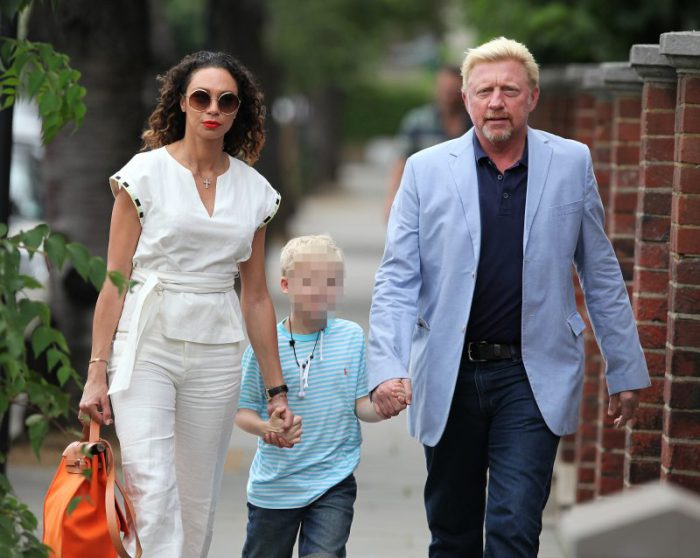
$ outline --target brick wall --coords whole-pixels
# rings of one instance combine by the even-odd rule
[[[610,187],[607,208],[608,234],[620,264],[628,292],[632,295],[635,242],[635,217],[639,187],[641,96],[642,83],[639,77],[627,63],[603,65],[603,80],[612,96]],[[622,488],[625,450],[625,430],[614,429],[613,418],[608,415],[608,393],[605,378],[605,365],[599,367],[595,477],[595,492],[597,496],[609,494]]]
[[[583,501],[642,483],[660,479],[682,485],[700,493],[700,31],[662,34],[658,45],[634,45],[627,63],[606,63],[586,70],[584,79],[571,82],[569,69],[561,70],[562,79],[552,100],[545,102],[549,92],[544,85],[539,110],[551,106],[552,112],[533,123],[590,145],[601,197],[606,210],[606,226],[628,287],[652,384],[641,392],[636,424],[615,431],[607,414],[608,394],[601,359],[590,331],[586,343],[586,359],[579,431],[563,441],[565,461],[574,456],[576,501]],[[568,119],[562,115],[562,107],[569,107]],[[569,77],[569,88],[560,87]],[[549,84],[557,82],[549,75]]]
[[[668,307],[668,272],[671,201],[674,166],[674,142],[676,74],[666,58],[660,55],[658,45],[638,45],[632,48],[631,62],[644,81],[642,100],[641,131],[641,175],[636,224],[633,307],[653,387],[641,393],[637,423],[629,429],[626,444],[624,475],[626,486],[637,484],[660,478],[660,454],[663,413],[663,392],[665,368],[666,319]]]
[[[666,341],[666,370],[664,388],[664,415],[661,448],[661,478],[700,492],[700,44],[700,33],[669,33],[661,36],[661,52],[668,57],[678,73],[675,124],[674,176],[671,212],[670,271],[668,326]]]

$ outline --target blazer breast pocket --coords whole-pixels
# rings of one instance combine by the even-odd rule
[[[583,210],[583,200],[576,201],[550,207],[550,225],[553,230],[553,241],[557,257],[568,260],[572,259],[578,242],[580,232]]]
[[[581,213],[583,206],[583,200],[578,200],[576,201],[559,205],[551,206],[550,210],[553,216],[557,218],[566,218],[573,215]]]

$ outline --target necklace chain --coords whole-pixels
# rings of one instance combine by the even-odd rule
[[[209,189],[216,177],[216,171],[215,173],[216,163],[212,170],[212,176],[208,177],[203,176],[199,171],[194,172],[193,165],[189,158],[186,158],[185,161],[187,162],[190,172],[196,177],[198,177],[204,186],[205,189]]]

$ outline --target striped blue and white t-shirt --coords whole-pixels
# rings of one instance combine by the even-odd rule
[[[288,401],[293,413],[302,417],[302,441],[291,448],[279,448],[259,440],[257,452],[251,465],[247,487],[247,500],[255,506],[272,509],[286,509],[302,507],[314,501],[353,472],[360,461],[361,430],[355,413],[355,400],[368,394],[365,364],[365,343],[363,331],[356,323],[341,319],[331,319],[319,337],[314,351],[317,334],[294,334],[295,346],[298,362],[303,363],[313,353],[304,396],[300,397],[300,374],[290,343],[290,335],[281,321],[277,327],[280,357],[284,381],[289,386]],[[263,384],[257,360],[250,346],[242,358],[243,377],[239,407],[253,410],[266,420],[268,416]]]

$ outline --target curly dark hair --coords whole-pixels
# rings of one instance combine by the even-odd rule
[[[227,70],[236,81],[241,104],[231,129],[225,134],[223,150],[232,156],[239,158],[251,165],[258,159],[265,140],[264,124],[265,118],[265,108],[263,104],[263,96],[256,81],[248,69],[232,56],[223,52],[200,51],[188,55],[164,74],[157,77],[160,84],[158,103],[148,119],[148,129],[142,134],[143,144],[142,150],[155,149],[174,142],[184,137],[185,127],[185,116],[180,107],[180,99],[185,93],[193,72],[205,68],[221,68]]]

